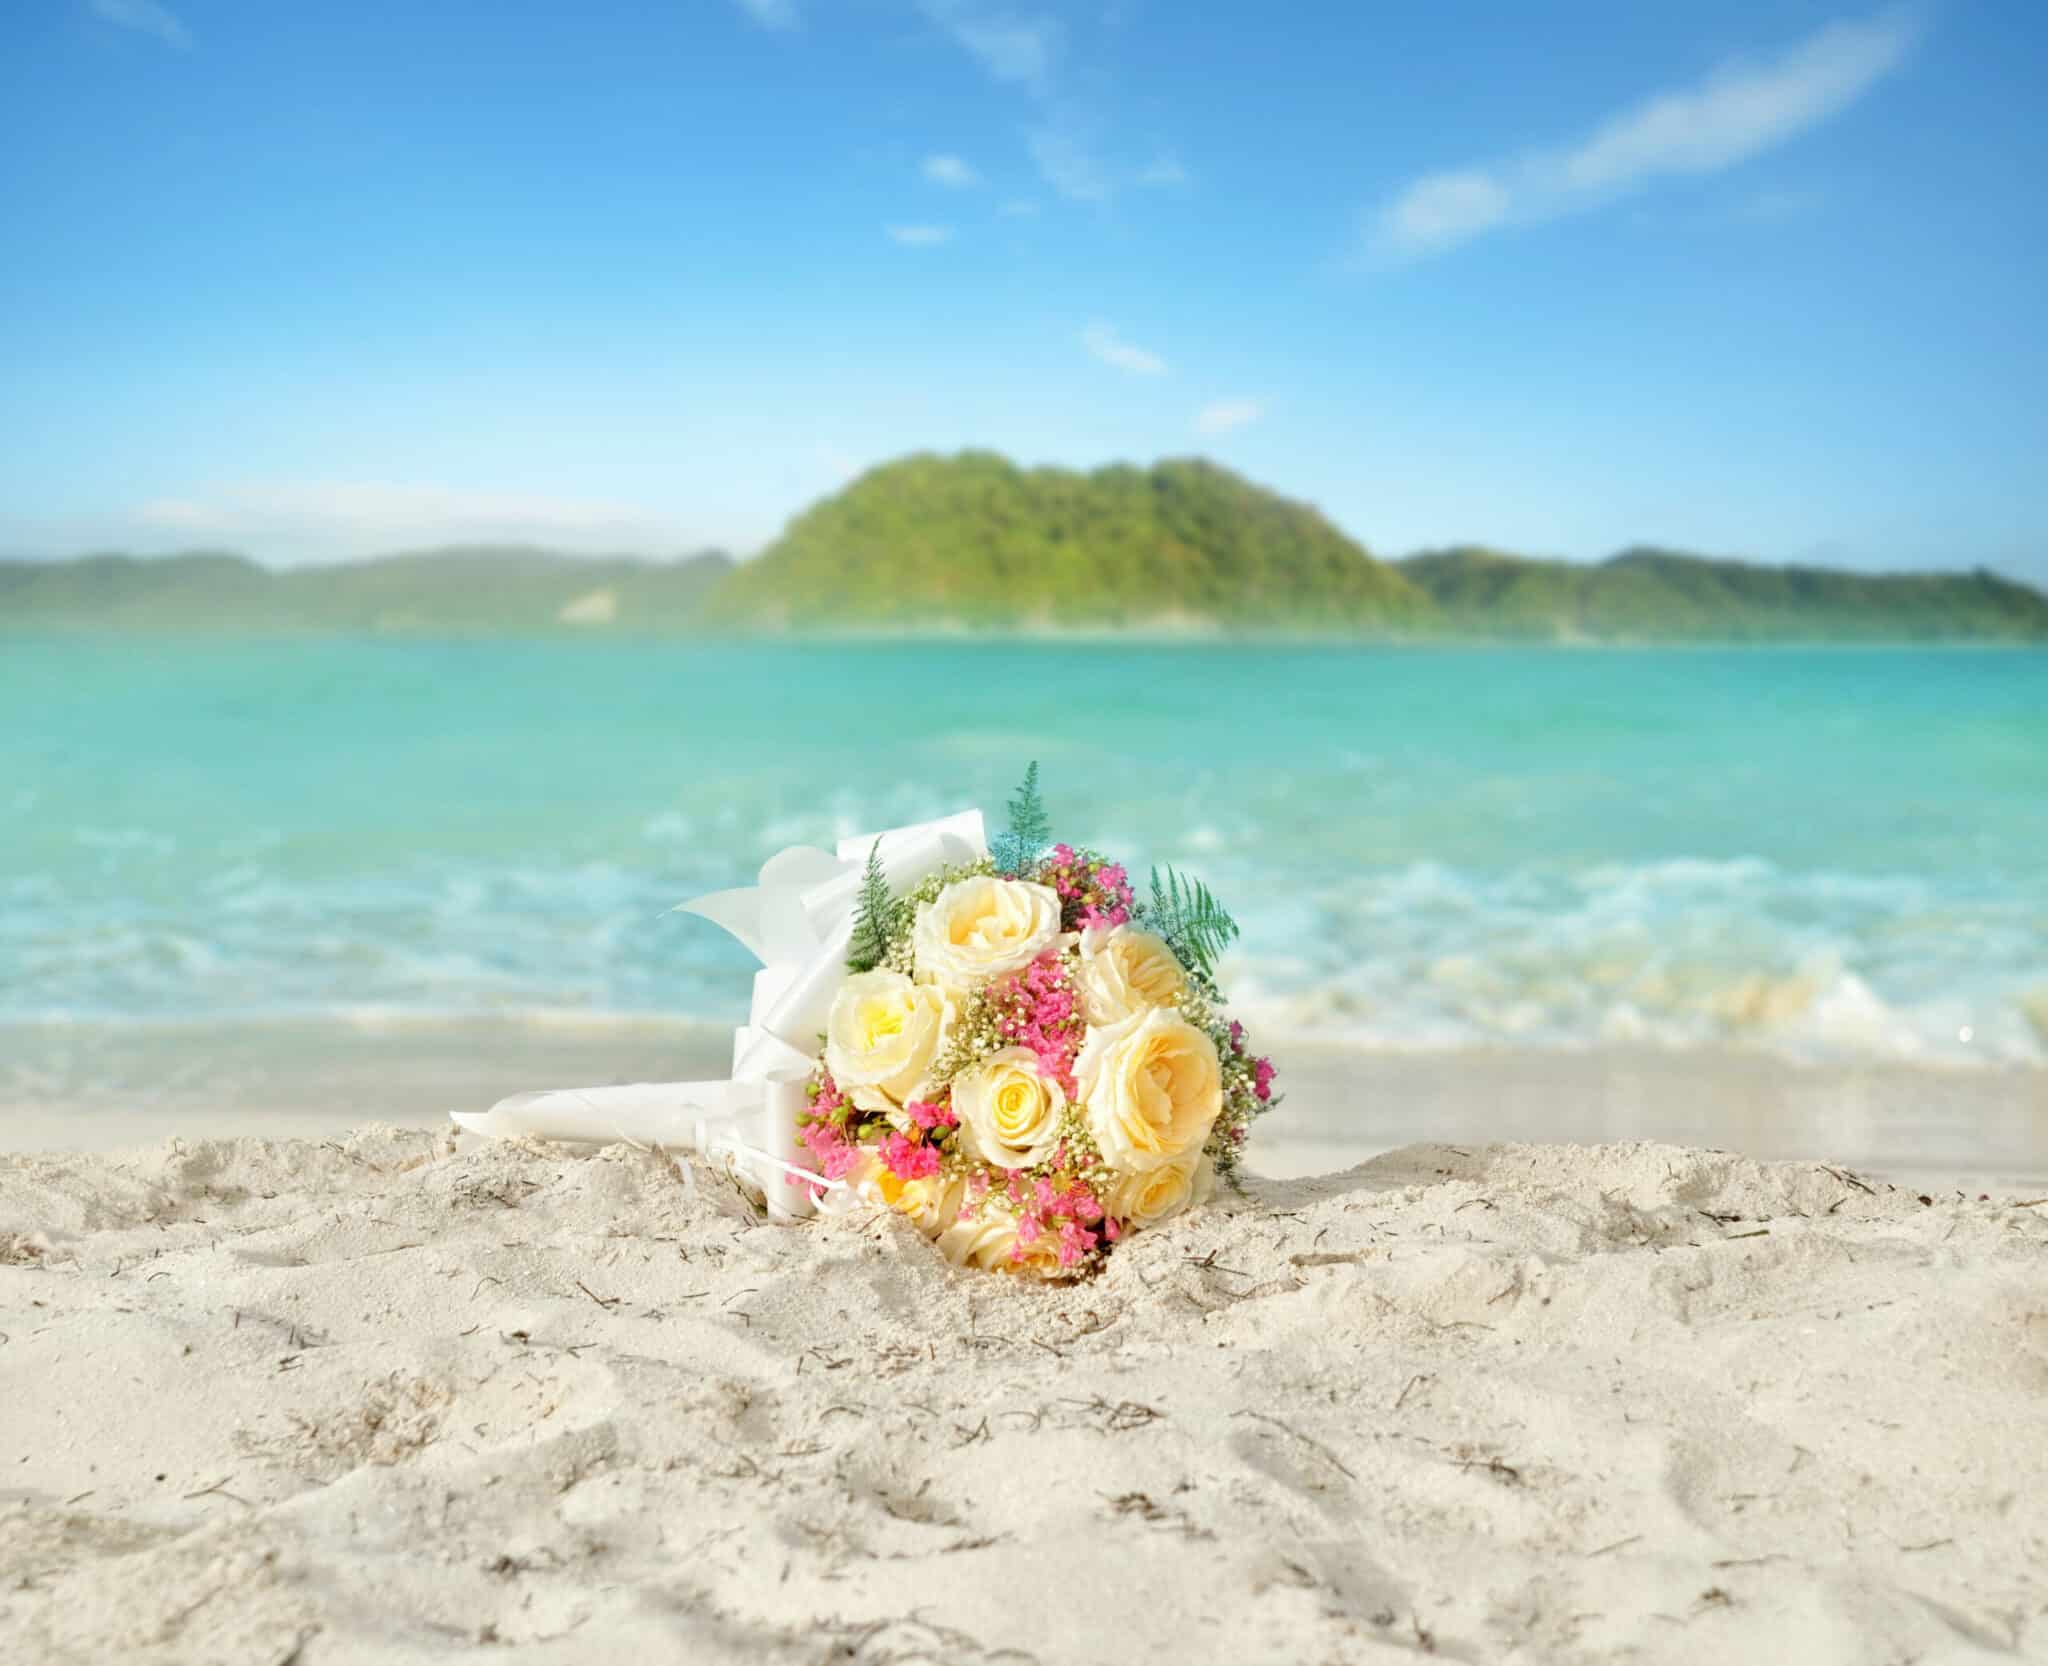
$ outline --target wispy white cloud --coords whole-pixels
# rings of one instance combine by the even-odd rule
[[[136,518],[146,525],[162,529],[205,534],[225,530],[232,524],[232,513],[217,504],[188,499],[165,497],[144,502],[136,511]]]
[[[928,247],[946,243],[953,235],[952,227],[929,224],[906,224],[902,225],[890,225],[885,228],[889,237],[900,245],[908,247]]]
[[[193,44],[190,32],[175,14],[155,0],[88,0],[91,12],[106,22],[152,36],[168,45],[187,50]]]
[[[1381,251],[1413,255],[1441,252],[1513,219],[1517,199],[1509,187],[1481,169],[1434,173],[1417,180],[1380,212],[1376,240]]]
[[[920,0],[923,14],[977,61],[995,81],[1022,86],[1042,95],[1049,89],[1054,66],[1064,39],[1059,20],[1043,15],[1022,15],[975,0]]]
[[[1820,210],[1825,202],[1823,194],[1816,189],[1797,187],[1774,187],[1754,191],[1740,199],[1734,207],[1738,218],[1760,222],[1777,223],[1806,218]]]
[[[1065,26],[1053,15],[1009,10],[998,0],[917,0],[924,16],[975,59],[993,80],[1025,90],[1041,107],[1041,119],[1024,133],[1027,151],[1042,179],[1058,195],[1074,202],[1109,203],[1122,183],[1151,187],[1186,186],[1190,178],[1176,157],[1164,153],[1143,169],[1132,171],[1122,163],[1112,166],[1100,159],[1096,127],[1081,105],[1055,90],[1056,73],[1066,42]]]
[[[1197,410],[1193,424],[1199,433],[1212,436],[1225,434],[1259,421],[1265,413],[1263,401],[1251,398],[1229,398],[1210,401]]]
[[[1151,376],[1165,374],[1169,366],[1158,355],[1121,339],[1113,328],[1105,322],[1091,323],[1083,332],[1081,339],[1087,350],[1097,359],[1105,364],[1129,373]]]
[[[233,485],[192,495],[152,499],[133,510],[132,522],[148,532],[240,548],[264,557],[279,555],[332,559],[438,544],[477,542],[529,542],[584,551],[674,548],[688,542],[680,528],[650,510],[626,503],[387,481],[286,480]]]
[[[1107,202],[1114,193],[1108,172],[1072,130],[1059,126],[1043,126],[1026,133],[1027,151],[1048,185],[1063,197],[1080,202]]]
[[[800,28],[802,19],[795,0],[736,0],[740,7],[755,23],[766,29],[784,31]]]
[[[1191,184],[1191,176],[1173,153],[1164,153],[1135,175],[1135,181],[1140,187],[1157,188],[1180,188]]]
[[[966,188],[981,184],[981,176],[969,163],[954,155],[940,154],[927,157],[920,168],[926,181],[952,188]]]
[[[1369,241],[1381,256],[1416,257],[1440,253],[1500,227],[1554,219],[1595,206],[1669,175],[1710,173],[1756,156],[1848,107],[1906,59],[1918,35],[1909,15],[1895,11],[1830,25],[1767,61],[1727,64],[1693,88],[1654,96],[1610,119],[1573,146],[1529,153],[1503,162],[1427,174],[1411,183],[1376,213]]]

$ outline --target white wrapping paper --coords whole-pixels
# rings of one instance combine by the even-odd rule
[[[452,1113],[452,1121],[469,1132],[494,1137],[523,1135],[587,1143],[622,1141],[690,1150],[729,1161],[764,1191],[772,1214],[788,1218],[812,1212],[811,1184],[828,1185],[815,1174],[797,1137],[797,1119],[833,998],[847,974],[845,962],[861,873],[870,849],[876,847],[891,891],[899,896],[944,867],[974,861],[987,854],[982,813],[971,809],[943,819],[841,840],[835,853],[809,847],[788,847],[763,864],[757,885],[700,897],[680,906],[725,928],[765,964],[755,978],[749,1021],[735,1032],[731,1076],[726,1080],[550,1090],[513,1095],[481,1113]]]

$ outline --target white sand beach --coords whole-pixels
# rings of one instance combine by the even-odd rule
[[[1326,1178],[1267,1181],[1123,1246],[1103,1277],[1063,1289],[953,1272],[893,1218],[774,1227],[713,1172],[622,1147],[591,1154],[372,1126],[328,1141],[172,1141],[125,1153],[0,1157],[0,1660],[273,1666],[458,1659],[812,1662],[1716,1661],[1955,1661],[2048,1655],[2048,1199],[1917,1193],[1841,1170],[1652,1144],[1411,1146]]]

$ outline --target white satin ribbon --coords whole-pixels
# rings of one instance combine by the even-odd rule
[[[480,1113],[450,1113],[465,1131],[493,1137],[528,1136],[585,1143],[628,1142],[689,1150],[730,1161],[762,1188],[776,1217],[811,1214],[814,1190],[840,1187],[812,1170],[797,1135],[797,1120],[833,999],[845,977],[854,906],[868,852],[875,847],[892,894],[901,895],[944,867],[975,861],[987,854],[982,813],[973,809],[942,819],[841,840],[835,852],[792,846],[769,858],[753,887],[717,892],[678,906],[724,927],[765,964],[755,977],[748,1023],[735,1031],[731,1077],[725,1080],[549,1090],[517,1094]]]

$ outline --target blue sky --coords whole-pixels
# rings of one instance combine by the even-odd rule
[[[1644,539],[1721,553],[1871,566],[1987,564],[2048,581],[2048,113],[2048,8],[1983,2],[1876,11],[1821,4],[1254,6],[1235,0],[748,0],[390,7],[246,0],[14,0],[0,24],[0,551],[229,546],[284,563],[476,537],[519,537],[582,549],[755,548],[808,500],[896,453],[974,445],[1076,465],[1202,452],[1320,508],[1379,554],[1464,539],[1586,558]]]

